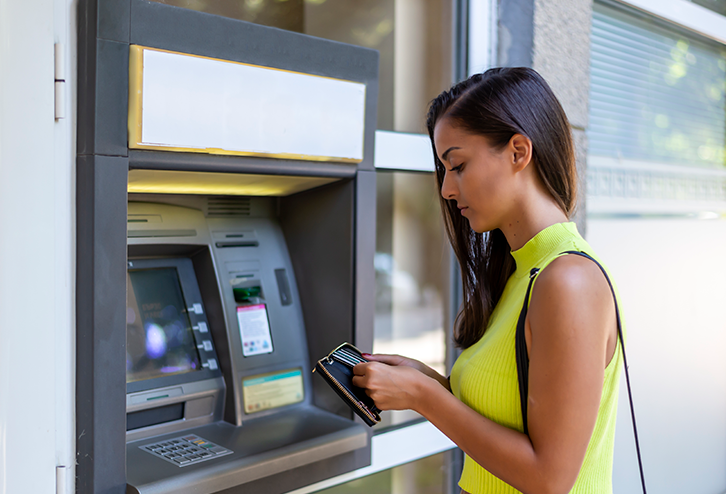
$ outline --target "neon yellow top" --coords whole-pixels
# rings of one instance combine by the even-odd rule
[[[529,280],[529,271],[535,267],[543,269],[563,252],[569,250],[583,251],[596,258],[587,242],[580,236],[574,223],[559,223],[541,231],[520,249],[512,252],[517,268],[508,281],[499,302],[492,313],[486,332],[479,341],[462,352],[451,371],[451,387],[454,395],[474,410],[497,423],[522,432],[523,424],[521,414],[515,352],[515,330]],[[571,494],[612,494],[612,471],[615,429],[620,374],[622,367],[622,352],[618,344],[615,354],[605,371],[602,396],[595,428],[586,452],[584,462]],[[497,478],[466,455],[459,486],[470,494],[494,494],[515,493],[519,491]]]

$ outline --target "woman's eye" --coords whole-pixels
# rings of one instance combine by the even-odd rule
[[[455,167],[452,167],[450,171],[453,172],[460,173],[463,166],[463,163]]]

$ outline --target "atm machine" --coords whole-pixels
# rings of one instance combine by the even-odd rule
[[[335,196],[348,187],[334,184],[321,191],[308,191],[303,198],[230,197],[130,194],[128,209],[128,235],[126,341],[127,480],[130,492],[177,493],[218,492],[238,486],[241,492],[273,492],[280,479],[270,477],[331,460],[329,468],[346,457],[353,465],[356,451],[365,451],[369,442],[368,427],[315,405],[308,338],[336,332],[306,327],[300,290],[309,290],[308,295],[330,299],[329,312],[335,313],[335,293],[325,293],[324,286],[299,284],[290,251],[305,265],[297,269],[304,276],[332,276],[327,255],[314,259],[314,242],[322,236],[335,244],[336,231],[322,231],[310,222],[299,233],[305,202],[320,201],[322,196]],[[237,206],[239,212],[218,216],[210,205],[221,201]],[[348,282],[344,273],[329,289],[337,291]],[[266,479],[267,485],[259,490],[243,487]],[[338,233],[350,233],[342,222]]]
[[[345,340],[369,351],[372,347],[375,282],[375,169],[373,163],[378,81],[378,52],[366,49],[145,0],[87,0],[79,3],[76,327],[76,493],[81,494],[198,494],[283,493],[371,464],[371,429],[359,420],[324,381],[311,373],[315,362]]]

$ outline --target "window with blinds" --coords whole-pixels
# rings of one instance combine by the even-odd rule
[[[677,165],[724,169],[726,164],[726,48],[666,27],[656,22],[607,5],[596,3],[594,7],[592,31],[590,118],[588,134],[590,155]]]

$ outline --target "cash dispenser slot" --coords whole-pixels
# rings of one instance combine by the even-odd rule
[[[259,243],[256,241],[229,241],[227,242],[216,242],[215,244],[217,248],[224,248],[245,247],[258,247]]]
[[[324,395],[330,390],[314,388],[310,364],[314,356],[308,346],[317,328],[308,326],[317,308],[302,304],[301,290],[314,291],[316,287],[298,287],[294,263],[317,249],[305,243],[299,232],[283,231],[283,222],[274,213],[280,209],[276,198],[250,198],[253,210],[266,212],[252,217],[206,217],[196,198],[132,195],[129,204],[129,218],[161,218],[149,235],[145,222],[129,222],[127,296],[127,481],[129,493],[183,493],[283,492],[298,485],[302,469],[311,482],[369,464],[370,430],[354,420],[348,410],[327,406],[338,401]],[[351,339],[350,326],[335,339]],[[198,234],[193,238],[175,234],[193,229]],[[318,262],[335,263],[325,253]],[[339,192],[351,193],[350,187],[341,184]],[[331,293],[340,292],[342,287],[331,286]]]
[[[184,419],[184,403],[177,403],[179,404],[168,405],[136,412],[127,413],[127,426],[126,430],[129,431],[175,421]]]

